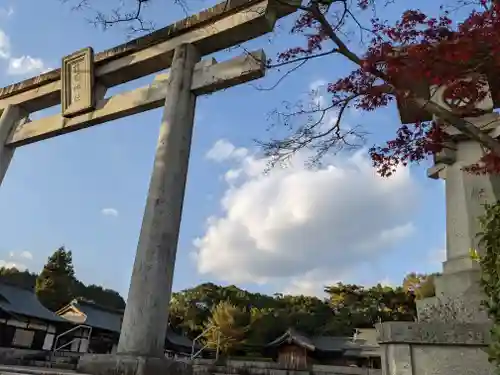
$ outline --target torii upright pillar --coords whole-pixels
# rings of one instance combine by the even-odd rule
[[[196,96],[191,90],[194,67],[201,57],[193,45],[183,44],[175,49],[169,77],[169,88],[165,103],[160,131],[145,209],[118,347],[116,355],[97,355],[83,357],[79,364],[79,371],[94,374],[107,374],[111,371],[125,375],[160,374],[168,371],[183,375],[191,369],[186,364],[165,359],[164,351],[165,339],[168,323],[168,311],[171,295],[174,270],[192,137]]]

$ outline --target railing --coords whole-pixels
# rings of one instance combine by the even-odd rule
[[[215,331],[217,336],[216,347],[216,356],[215,358],[217,361],[219,354],[220,341],[221,333],[218,327],[212,325],[212,326],[209,327],[194,339],[192,344],[191,359],[192,361],[196,358],[201,354],[203,350],[207,348],[211,342],[208,342],[202,346],[199,350],[195,352],[195,350],[196,342],[202,337],[208,333],[212,331]]]
[[[56,336],[51,353],[50,360],[50,364],[51,366],[56,353],[57,352],[69,346],[75,342],[82,339],[80,338],[82,337],[74,338],[75,339],[69,341],[58,347],[57,345],[59,340],[63,337],[64,337],[70,333],[82,328],[87,328],[89,331],[87,337],[86,336],[87,342],[87,347],[85,352],[88,351],[89,346],[90,344],[90,340],[92,332],[92,327],[85,325],[82,324],[74,327]]]

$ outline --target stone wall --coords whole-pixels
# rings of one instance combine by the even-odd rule
[[[345,375],[382,375],[381,370],[365,368],[342,366],[316,365],[312,365],[309,370],[299,371],[286,369],[278,363],[274,362],[260,361],[242,361],[230,360],[226,361],[224,365],[214,365],[213,360],[207,359],[195,359],[193,369],[193,375],[220,375],[224,374],[247,375]]]
[[[486,324],[462,323],[442,323],[438,322],[426,323],[396,322],[388,322],[378,325],[379,333],[379,341],[382,351],[382,366],[384,370],[384,375],[427,375],[431,374],[452,375],[486,375],[493,374],[494,368],[489,364],[486,350],[488,346],[490,325]]]
[[[12,365],[21,364],[25,358],[28,358],[39,355],[40,357],[44,357],[47,352],[42,350],[20,349],[14,348],[0,347],[0,364],[5,365]]]

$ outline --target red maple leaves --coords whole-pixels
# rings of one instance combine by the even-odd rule
[[[358,64],[357,69],[347,76],[329,84],[328,89],[332,96],[332,107],[340,109],[346,106],[366,111],[372,111],[386,106],[397,98],[408,98],[415,94],[415,82],[424,83],[430,87],[444,85],[449,86],[447,94],[451,100],[465,102],[463,109],[469,117],[482,113],[471,113],[470,108],[486,96],[485,76],[500,72],[500,6],[490,1],[482,0],[479,9],[472,11],[464,21],[455,24],[445,10],[439,17],[430,17],[418,10],[409,10],[403,13],[399,21],[392,26],[377,18],[371,19],[371,40],[365,54],[359,58],[334,40],[331,35],[339,30],[332,23],[328,29],[313,11],[305,11],[298,19],[292,31],[307,36],[307,46],[292,48],[279,55],[279,59],[284,62],[313,55],[322,49],[325,41],[330,38],[338,47],[335,52]],[[398,166],[418,162],[441,150],[447,137],[440,125],[434,122],[419,122],[409,125],[402,125],[396,132],[396,137],[382,146],[374,146],[369,151],[374,165],[382,176],[390,176]],[[468,170],[473,173],[500,173],[500,156],[489,153]],[[357,5],[364,10],[371,5],[371,0],[358,0]],[[328,13],[326,7],[317,9],[326,17]],[[463,115],[457,106],[456,114]]]

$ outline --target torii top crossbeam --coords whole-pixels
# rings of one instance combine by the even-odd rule
[[[279,3],[275,0],[227,0],[192,16],[186,18],[149,34],[132,40],[126,43],[96,54],[94,60],[96,81],[108,88],[169,68],[172,61],[175,48],[184,43],[189,43],[195,46],[202,56],[213,53],[265,34],[272,31],[276,20],[294,12],[297,8]],[[40,75],[8,86],[0,89],[0,110],[11,104],[21,104],[26,111],[35,112],[59,104],[61,100],[61,69],[56,69]]]

